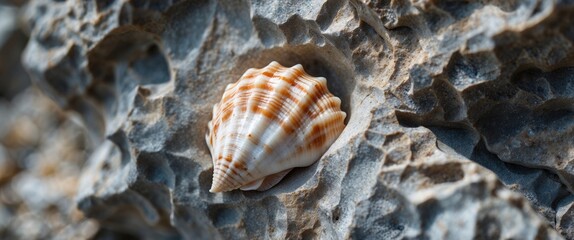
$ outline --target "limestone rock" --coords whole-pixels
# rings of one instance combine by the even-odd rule
[[[0,239],[85,239],[94,236],[99,228],[95,220],[85,218],[81,211],[76,208],[75,199],[82,166],[90,149],[86,139],[85,131],[55,104],[34,87],[30,86],[30,82],[19,59],[27,41],[25,27],[20,18],[19,1],[10,1],[8,6],[2,1],[0,5],[0,86]]]
[[[0,239],[84,239],[95,235],[99,228],[97,222],[86,218],[76,207],[75,200],[82,166],[86,158],[87,145],[85,133],[81,127],[72,121],[50,100],[35,89],[29,88],[13,98],[12,102],[0,102],[3,118],[0,124]]]
[[[25,13],[32,35],[22,59],[33,80],[62,107],[80,116],[96,146],[84,169],[78,189],[78,206],[86,215],[97,220],[104,229],[144,238],[235,239],[378,239],[387,237],[397,239],[551,239],[574,238],[572,220],[573,162],[573,83],[574,3],[565,0],[419,1],[346,0],[304,1],[84,1],[80,4],[61,1],[38,0],[29,2]],[[208,193],[213,168],[204,138],[213,104],[219,101],[226,85],[237,80],[246,69],[265,66],[274,60],[288,67],[300,63],[311,75],[327,77],[330,90],[342,100],[342,108],[347,114],[347,128],[317,164],[292,171],[279,185],[265,192]]]
[[[0,60],[0,75],[2,78],[0,82],[0,100],[8,100],[15,97],[20,92],[24,90],[30,83],[28,78],[20,62],[20,58],[23,50],[26,44],[27,38],[19,26],[19,21],[18,14],[19,10],[17,7],[9,5],[0,5],[0,56],[2,56]]]

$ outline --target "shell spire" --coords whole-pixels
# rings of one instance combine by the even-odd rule
[[[346,115],[340,108],[341,100],[328,91],[325,78],[309,76],[300,64],[287,68],[276,62],[272,62],[262,69],[248,69],[237,82],[227,86],[220,102],[213,107],[213,118],[208,124],[206,140],[210,150],[214,167],[211,192],[224,192],[236,189],[265,191],[275,185],[293,168],[309,166],[319,159],[344,129],[344,120]]]

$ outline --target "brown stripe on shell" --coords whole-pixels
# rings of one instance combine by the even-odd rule
[[[237,161],[233,163],[233,167],[239,169],[243,171],[247,171],[247,167],[245,163],[241,161]]]
[[[309,147],[314,148],[318,148],[322,146],[325,143],[326,139],[325,133],[323,132],[324,124],[320,123],[313,126],[310,133],[314,137],[309,144]]]
[[[239,91],[239,90],[235,93],[236,97],[230,100],[233,106],[239,106],[239,110],[235,107],[231,108],[231,112],[235,113],[238,115],[245,111],[247,106],[243,103],[247,102],[251,95],[248,91]],[[239,134],[234,136],[230,136],[225,140],[223,145],[227,147],[225,154],[231,159],[233,159],[231,154],[230,156],[230,151],[237,149],[236,144],[240,138]],[[236,89],[240,89],[244,86],[253,84],[256,80],[258,78],[256,77],[252,79],[246,79],[246,81],[238,81],[238,84],[236,85]],[[221,137],[222,141],[225,138]],[[256,70],[255,73],[259,73]],[[223,121],[222,124],[226,124]],[[228,143],[229,140],[232,143]]]
[[[272,72],[267,74],[261,74],[248,84],[252,86],[246,92],[250,92],[250,97],[240,103],[247,109],[240,111],[245,116],[252,114],[264,114],[269,117],[270,112],[265,110],[262,106],[265,102],[267,102],[271,99],[268,95],[269,92],[273,90],[273,86],[269,80],[269,76],[273,76]],[[250,158],[250,151],[243,151],[243,153],[238,151],[234,157],[236,157],[235,161],[244,160]],[[237,131],[244,131],[248,128],[250,123],[246,123],[247,116],[242,121],[242,123]],[[256,146],[248,143],[247,145],[247,141],[243,141],[242,148],[252,149]],[[265,70],[262,70],[261,73],[266,72]]]
[[[331,138],[331,135],[333,135],[333,129],[338,133],[344,128],[344,124],[342,123],[344,119],[344,115],[340,114],[332,114],[325,120],[313,126],[311,132],[307,135],[306,139],[309,139],[308,143],[307,148],[315,148],[323,146],[327,139]]]
[[[273,150],[269,145],[265,144],[263,146],[264,151],[268,153],[272,153],[273,151]]]
[[[270,72],[264,71],[266,72],[262,72],[261,74],[266,76],[270,78],[271,76],[272,78],[274,74]]]
[[[252,134],[248,134],[247,139],[249,139],[254,145],[258,145],[260,140],[259,139],[258,137]]]
[[[302,116],[309,116],[309,112],[313,110],[309,108],[314,105],[321,96],[321,91],[316,91],[319,90],[312,87],[306,88],[307,96],[303,96],[299,101],[295,103],[295,107],[291,109],[290,114],[291,118],[284,119],[281,125],[285,130],[289,134],[293,133],[297,129],[303,124],[306,119]],[[295,77],[297,78],[300,76],[297,74],[301,74],[305,73],[301,71],[296,71]],[[300,86],[304,83],[299,83]]]
[[[220,177],[222,181],[223,180],[227,181],[229,185],[240,185],[243,180],[244,180],[242,176],[236,171],[235,167],[232,166],[234,165],[228,165],[224,163],[218,163],[218,167],[214,169],[214,176]],[[220,172],[220,174],[215,174],[216,172]],[[222,176],[227,176],[226,178]]]

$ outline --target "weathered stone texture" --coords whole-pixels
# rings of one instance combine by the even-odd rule
[[[223,1],[61,1],[35,0],[26,5],[24,17],[32,32],[22,59],[33,81],[63,108],[80,117],[96,147],[83,170],[77,192],[77,205],[86,215],[99,221],[103,230],[148,238],[233,239],[387,239],[547,239],[574,238],[573,211],[574,167],[574,2],[565,0],[503,0],[433,1],[429,0]],[[322,158],[312,166],[292,171],[279,185],[265,192],[210,193],[212,163],[204,138],[213,105],[219,101],[226,85],[237,80],[247,68],[266,66],[272,60],[288,66],[300,63],[311,75],[327,77],[330,90],[342,99],[342,108],[347,114],[347,128]]]

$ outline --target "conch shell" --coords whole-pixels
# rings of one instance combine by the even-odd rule
[[[224,192],[236,189],[265,191],[275,185],[293,168],[308,166],[316,162],[340,134],[345,127],[344,122],[346,115],[340,108],[340,99],[330,93],[324,77],[312,77],[305,72],[300,64],[287,68],[276,62],[272,62],[263,69],[248,69],[237,82],[227,86],[220,103],[213,107],[213,119],[208,124],[206,140],[210,150],[214,167],[213,180],[210,192]]]

